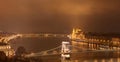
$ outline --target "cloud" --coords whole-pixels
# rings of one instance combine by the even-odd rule
[[[118,22],[119,19],[120,21],[119,12],[119,0],[99,0],[18,0],[20,1],[13,0],[9,1],[5,0],[0,2],[0,22],[1,20],[0,26],[6,30],[11,31],[30,31],[34,32],[35,31],[39,32],[42,31],[53,31],[57,32],[57,30],[59,31],[63,31],[64,29],[67,31],[72,28],[78,26],[76,27],[80,27],[84,30],[91,31],[98,31],[97,27],[101,29],[99,29],[99,31],[103,31],[101,30],[103,29],[101,28],[105,29],[104,26],[106,26],[107,21],[109,23],[110,20],[111,24],[115,25],[114,21]],[[103,27],[100,27],[101,25],[102,23],[103,25]],[[113,28],[108,28],[109,30]],[[120,31],[120,30],[116,30],[116,31]],[[104,21],[105,23],[103,23]],[[58,28],[59,26],[59,30]]]

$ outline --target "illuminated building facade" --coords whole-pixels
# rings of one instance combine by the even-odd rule
[[[0,51],[3,51],[6,55],[7,56],[11,57],[12,56],[14,55],[14,51],[9,44],[0,42]]]
[[[72,41],[73,45],[76,45],[76,44],[79,45],[79,42],[80,44],[87,44],[88,46],[92,44],[92,47],[99,48],[100,46],[108,46],[110,49],[114,49],[115,48],[117,49],[117,48],[120,48],[120,34],[111,34],[111,33],[93,33],[93,32],[88,32],[88,33],[85,33],[85,32],[83,33],[81,29],[73,29],[72,35],[71,36],[73,37],[70,39],[75,40],[75,39],[80,41]],[[84,40],[84,41],[81,41],[81,40]],[[80,43],[81,42],[81,43]]]
[[[71,35],[71,39],[76,40],[74,39],[79,39],[84,40],[85,38],[85,36],[81,29],[75,28],[74,28]]]
[[[0,51],[3,51],[6,55],[7,56],[9,57],[14,56],[14,49],[12,49],[9,43],[10,40],[13,39],[17,38],[19,35],[17,33],[17,35],[13,33],[1,32],[0,33]]]

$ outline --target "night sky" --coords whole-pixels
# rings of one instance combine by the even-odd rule
[[[120,24],[120,0],[1,0],[0,3],[0,30],[3,31],[11,32],[26,33],[34,33],[45,32],[62,33],[66,33],[70,32],[73,27],[78,27],[82,29],[83,31],[100,32],[116,32],[120,33],[120,28],[119,30]]]

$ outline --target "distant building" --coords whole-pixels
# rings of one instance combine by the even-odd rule
[[[5,56],[9,56],[9,57],[14,55],[14,51],[9,44],[4,43],[0,42],[0,51],[2,51],[7,55]]]
[[[85,37],[87,41],[91,41],[98,42],[104,45],[115,46],[116,47],[120,47],[119,44],[120,46],[120,34],[116,34],[106,33],[102,34],[104,33],[85,33]]]
[[[86,32],[82,32],[82,30],[77,28],[75,30],[74,28],[71,36],[73,37],[70,39],[76,40],[74,39],[85,40],[82,42],[91,44],[100,45],[109,46],[111,48],[116,47],[120,47],[120,34],[106,33],[100,33]],[[74,42],[76,42],[75,40]]]
[[[18,36],[20,35],[18,35],[13,33],[1,32],[0,33],[0,51],[2,51],[7,55],[5,56],[9,56],[9,57],[14,55],[14,49],[12,49],[9,43],[10,40],[16,38]]]
[[[71,39],[76,40],[77,39],[81,39],[81,40],[85,39],[85,36],[82,30],[77,28],[74,28],[71,35]]]

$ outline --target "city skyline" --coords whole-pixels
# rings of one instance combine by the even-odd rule
[[[120,24],[120,10],[119,5],[120,7],[120,0],[1,0],[0,3],[0,62],[120,62],[120,28],[119,30]]]

